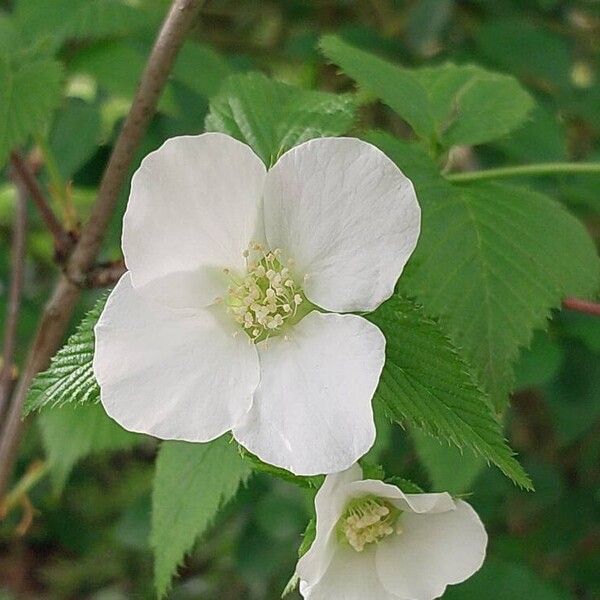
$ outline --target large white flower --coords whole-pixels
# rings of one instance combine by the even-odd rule
[[[453,500],[448,493],[405,494],[395,486],[376,480],[362,480],[362,470],[357,464],[344,472],[327,476],[315,499],[316,516],[316,537],[309,551],[299,560],[296,571],[300,579],[300,590],[305,600],[432,600],[441,596],[448,585],[462,582],[476,572],[481,566],[485,557],[487,534],[478,516],[469,504],[461,500]]]
[[[382,152],[366,142],[350,138],[327,138],[311,140],[285,153],[269,171],[248,146],[220,133],[171,138],[159,149],[147,156],[134,176],[123,228],[123,250],[128,270],[112,292],[96,328],[94,368],[106,412],[127,429],[160,437],[204,443],[230,430],[240,443],[265,461],[299,474],[328,473],[346,469],[371,447],[375,434],[371,402],[384,362],[385,339],[378,328],[360,316],[340,313],[371,311],[390,296],[419,236],[420,212],[412,184]]]

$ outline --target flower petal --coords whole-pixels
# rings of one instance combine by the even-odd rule
[[[469,504],[458,499],[455,510],[445,512],[418,514],[408,512],[401,515],[399,523],[403,533],[378,544],[376,555],[377,572],[382,583],[387,590],[402,598],[416,600],[432,600],[443,595],[447,585],[459,583],[473,575],[481,566],[485,557],[487,534],[478,516]]]
[[[303,581],[311,584],[317,582],[327,569],[337,547],[334,530],[344,510],[348,497],[348,485],[362,477],[362,468],[356,463],[343,472],[328,475],[315,496],[316,524],[316,533],[314,541],[310,548],[299,560],[295,571]]]
[[[359,553],[348,547],[338,546],[329,567],[323,576],[313,585],[303,584],[300,589],[305,600],[398,600],[399,596],[387,590],[382,584],[377,574],[375,548],[371,547]]]
[[[262,226],[259,209],[266,171],[264,165],[248,146],[224,134],[208,133],[197,136],[185,136],[169,139],[157,150],[146,157],[133,177],[129,201],[123,224],[123,250],[133,286],[138,289],[147,286],[150,294],[158,300],[174,308],[194,308],[209,305],[226,290],[227,283],[221,275],[224,267],[243,272],[245,265],[242,253]]]
[[[315,304],[327,310],[338,312],[365,311],[373,310],[392,294],[397,280],[416,245],[420,229],[420,210],[412,184],[389,158],[373,145],[354,138],[321,138],[306,142],[285,153],[267,174],[264,197],[265,235],[271,248],[280,248],[297,263],[297,274],[308,275],[304,288],[306,296]]]
[[[252,404],[252,394],[259,381],[259,369],[257,352],[245,335],[233,336],[230,324],[225,315],[220,319],[221,306],[198,310],[193,313],[171,310],[145,298],[131,286],[130,274],[126,273],[115,287],[95,328],[96,342],[93,368],[101,389],[101,400],[107,413],[126,429],[150,434],[160,438],[202,442],[216,438],[240,421]]]
[[[417,513],[436,513],[454,510],[455,504],[451,496],[446,492],[438,493],[404,494],[398,487],[385,483],[379,480],[360,480],[352,483],[349,487],[348,492],[351,497],[359,497],[368,495],[372,495],[390,500],[396,507],[403,511],[407,511]]]
[[[322,314],[314,310],[290,330],[290,339],[280,336],[258,344],[261,369],[261,382],[255,393],[253,406],[246,419],[232,431],[236,439],[265,462],[285,468],[298,475],[310,475],[340,471],[349,467],[373,445],[375,434],[371,402],[384,362],[385,338],[378,328],[363,318],[353,315]]]

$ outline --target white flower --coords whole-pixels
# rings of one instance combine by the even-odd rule
[[[357,464],[344,472],[327,476],[315,499],[316,515],[316,537],[309,551],[299,560],[296,571],[300,579],[300,590],[305,600],[430,600],[440,597],[448,585],[462,582],[476,572],[481,566],[485,557],[487,534],[478,516],[469,504],[460,500],[454,500],[447,493],[405,494],[396,487],[376,480],[362,480],[362,470]]]
[[[375,436],[371,402],[384,362],[385,339],[378,328],[360,316],[344,313],[373,310],[392,294],[396,282],[417,242],[421,214],[411,183],[385,154],[366,142],[350,138],[326,138],[309,141],[285,153],[269,171],[249,147],[224,134],[212,133],[171,139],[145,159],[134,176],[123,228],[123,250],[128,270],[112,292],[97,326],[94,368],[106,412],[126,429],[148,433],[160,438],[205,442],[230,430],[240,443],[265,461],[301,475],[345,470],[371,447]]]

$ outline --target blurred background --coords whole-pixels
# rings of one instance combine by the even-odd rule
[[[324,32],[336,32],[355,45],[408,66],[471,62],[516,76],[540,103],[528,123],[510,137],[491,145],[460,149],[451,159],[470,168],[519,163],[600,158],[600,3],[596,0],[325,0],[303,1],[208,0],[191,36],[202,45],[183,51],[142,147],[140,157],[174,134],[202,132],[209,99],[230,73],[254,69],[301,87],[343,91],[354,89],[318,52],[317,41]],[[549,332],[536,335],[531,347],[522,353],[506,432],[537,487],[535,493],[521,492],[499,473],[466,456],[458,475],[453,466],[457,457],[408,431],[382,428],[377,452],[386,469],[416,481],[426,489],[473,489],[470,501],[483,518],[491,537],[489,558],[482,571],[466,584],[449,590],[444,597],[451,600],[500,599],[559,600],[600,599],[600,318],[564,311],[554,315]],[[150,488],[155,448],[151,446],[91,457],[77,464],[63,490],[45,478],[30,490],[33,522],[24,522],[19,509],[0,522],[0,599],[72,599],[109,600],[152,597],[152,559],[149,546]],[[159,24],[168,4],[161,0],[124,1],[126,12],[103,11],[94,22],[64,18],[81,3],[62,0],[0,0],[0,39],[9,13],[26,21],[29,44],[54,44],[66,70],[67,97],[54,119],[43,152],[46,165],[38,175],[52,186],[63,185],[76,211],[75,220],[84,221],[101,174]],[[310,507],[303,491],[285,482],[256,474],[220,517],[186,563],[169,599],[275,600],[292,573]],[[56,276],[51,240],[34,210],[30,208],[25,296],[19,328],[15,370],[21,364],[40,312]],[[523,181],[556,197],[584,221],[596,240],[600,239],[600,188],[596,177],[571,177]],[[0,332],[4,329],[15,191],[6,172],[0,175]],[[27,429],[16,470],[21,474],[44,457],[44,427],[32,421]],[[380,127],[403,137],[410,130],[382,104],[362,108],[360,127]],[[103,259],[119,258],[120,214],[115,217]],[[424,467],[429,452],[447,456],[448,466],[433,477]],[[90,291],[81,305],[75,324],[99,293]]]

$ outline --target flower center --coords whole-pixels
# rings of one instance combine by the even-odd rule
[[[281,249],[267,251],[260,243],[253,243],[243,254],[246,260],[246,275],[242,278],[235,277],[229,269],[224,269],[231,281],[225,303],[227,311],[249,336],[253,342],[258,342],[279,334],[287,327],[299,321],[312,307],[304,296],[302,289],[294,280],[291,271],[293,260],[283,261]]]
[[[395,533],[399,535],[402,531],[398,523],[401,511],[385,500],[374,496],[369,496],[351,500],[347,505],[343,514],[339,520],[337,525],[338,539],[347,542],[356,552],[362,552],[366,545],[377,543]]]

